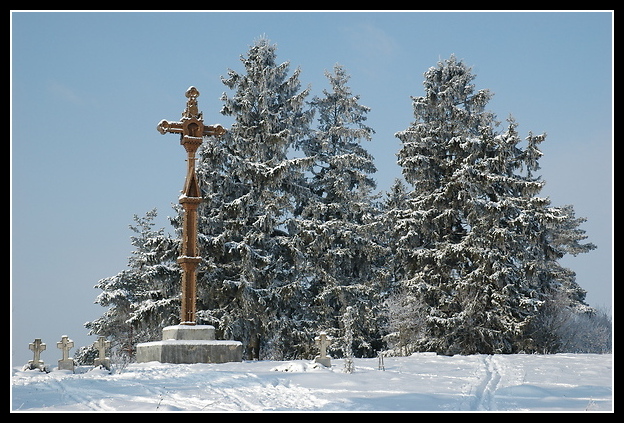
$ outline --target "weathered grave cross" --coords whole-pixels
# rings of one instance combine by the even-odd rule
[[[161,119],[156,129],[162,134],[171,133],[180,134],[180,142],[184,147],[187,153],[187,172],[184,187],[179,200],[184,209],[181,252],[178,261],[182,269],[182,290],[180,323],[184,325],[196,325],[196,269],[201,260],[197,246],[197,208],[202,199],[195,170],[195,154],[202,142],[204,136],[222,136],[227,131],[220,125],[204,125],[202,115],[198,109],[197,98],[200,94],[196,87],[190,86],[185,94],[188,100],[180,122],[169,122]]]
[[[62,335],[61,341],[57,342],[57,348],[62,349],[62,359],[58,361],[58,370],[74,370],[74,366],[73,359],[69,359],[69,350],[74,347],[74,342],[70,339],[69,339],[67,335]]]
[[[57,342],[57,348],[61,349],[62,351],[62,359],[66,361],[69,357],[69,350],[74,347],[74,343],[73,341],[69,339],[67,335],[63,335],[61,339],[61,341]]]
[[[102,366],[106,368],[106,369],[110,369],[110,360],[105,354],[105,350],[110,347],[110,341],[106,340],[105,336],[99,336],[97,340],[93,345],[98,351],[98,357],[94,361],[94,366]]]
[[[42,342],[40,338],[36,338],[33,343],[29,343],[29,349],[34,352],[33,360],[29,362],[29,367],[32,369],[43,366],[43,362],[40,358],[40,353],[46,349],[46,344]]]
[[[331,357],[327,357],[327,348],[331,342],[331,338],[329,338],[325,332],[321,332],[320,335],[315,338],[317,345],[319,346],[320,352],[319,356],[315,357],[314,361],[323,365],[327,367],[331,367]]]
[[[326,334],[325,332],[321,332],[319,336],[315,338],[316,341],[319,346],[320,350],[320,357],[322,358],[326,358],[327,350],[327,348],[330,344],[330,340]]]

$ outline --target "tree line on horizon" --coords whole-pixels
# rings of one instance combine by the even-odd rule
[[[610,352],[611,335],[609,318],[585,303],[585,292],[576,282],[575,273],[559,264],[562,256],[582,254],[595,248],[580,227],[586,219],[576,217],[572,205],[555,206],[539,194],[545,183],[537,173],[544,134],[521,138],[511,117],[502,125],[486,107],[493,93],[475,88],[471,69],[453,55],[424,72],[424,95],[412,97],[413,123],[395,134],[402,144],[397,155],[402,174],[387,192],[376,193],[374,158],[362,144],[373,140],[374,129],[366,125],[368,109],[350,89],[348,72],[339,64],[326,74],[330,88],[311,98],[311,88],[301,89],[300,68],[290,72],[290,62],[277,62],[276,46],[260,37],[241,58],[243,73],[229,69],[222,81],[231,93],[223,93],[221,114],[234,118],[224,137],[206,137],[198,152],[197,173],[204,200],[199,209],[198,238],[202,259],[197,278],[197,323],[214,325],[219,338],[242,341],[245,359],[308,359],[319,353],[313,339],[323,330],[334,340],[328,352],[334,356],[372,357],[382,350],[402,356],[421,351],[454,354]],[[115,349],[132,357],[136,343],[160,339],[162,327],[178,323],[181,270],[177,263],[183,209],[174,205],[177,214],[170,219],[175,234],[154,228],[155,209],[134,218],[128,267],[116,275],[98,281],[96,302],[106,308],[102,316],[84,324],[91,334],[109,336]]]

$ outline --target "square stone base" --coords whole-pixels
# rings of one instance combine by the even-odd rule
[[[323,366],[331,368],[331,357],[328,356],[324,357],[316,356],[314,360],[315,363],[318,363],[323,365]]]
[[[178,340],[215,340],[215,328],[210,325],[174,325],[165,327],[162,332],[163,334],[162,339],[165,340],[173,339]]]
[[[137,344],[137,351],[136,358],[138,363],[153,361],[178,364],[238,362],[242,361],[242,343],[237,341],[219,340],[214,340],[214,327],[207,325],[179,325],[163,328],[163,340]]]
[[[64,359],[58,360],[58,370],[69,370],[74,371],[74,366],[75,368],[74,362],[72,358],[67,358],[69,359]]]

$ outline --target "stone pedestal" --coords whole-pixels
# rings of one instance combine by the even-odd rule
[[[67,358],[69,359],[64,359],[58,360],[58,365],[57,369],[60,370],[70,370],[73,372],[75,368],[75,364],[73,359],[71,358]]]
[[[101,366],[109,371],[111,368],[110,358],[108,357],[104,357],[106,358],[98,358],[94,359],[94,367],[98,367]]]
[[[238,362],[242,361],[242,343],[237,341],[221,340],[215,340],[215,327],[208,325],[176,325],[163,328],[163,340],[137,344],[137,353],[136,357],[138,363],[153,361],[178,364]]]
[[[332,366],[331,361],[331,357],[327,356],[324,357],[316,356],[314,360],[315,363],[318,363],[323,365],[323,366],[331,368]]]

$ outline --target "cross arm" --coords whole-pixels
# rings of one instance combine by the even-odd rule
[[[184,133],[184,122],[170,122],[163,119],[158,123],[157,128],[158,132],[162,134],[171,133],[177,133],[181,134]],[[202,136],[220,136],[226,133],[226,129],[219,124],[214,125],[203,125]]]
[[[183,131],[183,126],[181,122],[170,122],[166,120],[162,119],[159,123],[158,122],[157,129],[161,134],[170,133],[182,133]]]
[[[215,124],[217,125],[208,125],[204,126],[203,135],[206,136],[220,136],[226,133],[226,129],[222,126],[219,124]]]

